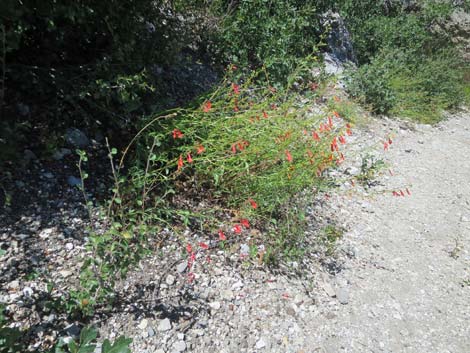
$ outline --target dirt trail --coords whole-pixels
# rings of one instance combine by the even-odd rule
[[[394,174],[380,177],[383,188],[390,191],[372,197],[356,198],[337,196],[336,202],[343,210],[343,220],[350,225],[344,241],[355,251],[356,256],[346,262],[346,269],[337,276],[336,283],[343,288],[348,303],[344,305],[334,305],[331,311],[319,313],[315,318],[310,318],[312,325],[307,329],[310,342],[308,351],[341,352],[463,352],[470,352],[470,281],[470,255],[470,115],[461,115],[452,117],[436,127],[418,125],[413,132],[399,127],[397,122],[384,123],[371,128],[377,131],[389,128],[398,132],[393,144],[385,156]],[[391,190],[404,189],[408,185],[412,195],[403,197],[392,197]]]
[[[336,266],[320,266],[314,252],[294,266],[303,276],[277,275],[261,269],[237,270],[213,256],[213,267],[207,272],[197,270],[199,278],[195,287],[198,317],[190,327],[171,317],[172,326],[160,315],[151,318],[128,313],[118,313],[101,328],[104,336],[126,334],[134,338],[133,349],[139,353],[186,352],[251,353],[255,352],[324,353],[349,352],[470,353],[470,282],[470,254],[470,115],[455,116],[435,127],[407,124],[397,120],[375,119],[362,130],[358,129],[348,140],[351,151],[347,160],[353,163],[349,173],[357,173],[366,146],[373,144],[376,155],[389,165],[377,179],[378,184],[366,190],[347,182],[329,194],[328,202],[314,205],[309,211],[313,230],[322,218],[334,215],[339,225],[348,229],[338,247]],[[149,265],[144,263],[139,283],[151,283],[156,276]],[[394,143],[384,152],[381,143],[390,135]],[[406,196],[393,196],[392,191],[404,190]],[[312,229],[308,236],[314,243],[316,234]],[[327,273],[327,269],[341,271],[335,275]],[[184,279],[179,273],[173,272],[179,281]],[[161,266],[162,259],[154,259],[156,265]],[[149,331],[147,325],[158,329]],[[412,195],[406,195],[407,186]],[[343,172],[337,171],[341,179]]]

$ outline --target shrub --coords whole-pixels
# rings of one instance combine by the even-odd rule
[[[340,149],[350,130],[337,112],[329,117],[313,115],[302,97],[310,95],[313,99],[317,93],[309,88],[313,79],[309,74],[312,62],[308,61],[293,74],[284,87],[272,88],[264,69],[247,76],[231,66],[224,81],[213,91],[185,108],[176,109],[148,118],[143,127],[123,153],[118,164],[113,166],[115,181],[112,197],[104,214],[108,227],[105,233],[90,232],[89,250],[93,253],[87,258],[81,273],[82,291],[72,294],[82,310],[90,312],[94,304],[112,298],[114,281],[147,253],[150,233],[158,237],[162,228],[167,227],[177,233],[187,227],[193,227],[204,234],[215,234],[221,230],[232,236],[253,225],[273,235],[272,239],[265,239],[272,248],[270,253],[291,256],[299,253],[295,247],[304,225],[298,194],[306,189],[317,191],[326,187],[323,171],[345,159]],[[110,158],[112,162],[117,151],[110,148]],[[135,158],[127,158],[128,151],[135,151]],[[81,153],[81,161],[86,161],[86,156]]]
[[[314,52],[321,41],[321,31],[319,11],[316,6],[304,1],[294,0],[242,0],[234,5],[231,1],[228,10],[224,2],[218,2],[218,6],[212,9],[215,13],[222,17],[214,39],[215,51],[221,61],[233,63],[238,66],[256,68],[265,67],[270,75],[271,80],[284,82],[301,60]],[[224,13],[229,10],[228,14]]]
[[[372,60],[370,64],[366,64],[351,74],[348,89],[352,95],[359,97],[377,113],[389,113],[410,118],[424,122],[431,123],[439,121],[444,110],[453,108],[463,101],[464,82],[462,72],[462,64],[453,50],[444,50],[436,53],[431,56],[416,57],[414,53],[407,54],[400,50],[388,50],[383,52]]]

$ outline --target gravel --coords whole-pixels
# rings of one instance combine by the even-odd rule
[[[210,249],[210,263],[204,251],[199,250],[190,271],[181,238],[169,230],[164,231],[165,240],[158,253],[143,260],[116,288],[120,299],[109,314],[92,318],[100,332],[100,340],[124,335],[133,338],[132,349],[136,353],[149,352],[293,352],[468,352],[470,332],[469,281],[470,253],[470,186],[467,179],[470,174],[470,115],[453,116],[436,127],[406,124],[386,118],[372,121],[365,130],[356,129],[350,138],[351,158],[330,174],[346,181],[336,189],[316,195],[307,206],[306,217],[309,227],[300,245],[305,252],[303,258],[269,269],[246,257],[251,245],[262,246],[251,234],[225,251]],[[0,264],[1,288],[0,299],[6,306],[8,316],[24,327],[40,327],[29,338],[33,344],[48,346],[46,337],[77,336],[83,324],[41,305],[48,292],[47,285],[51,279],[55,284],[51,294],[58,299],[77,282],[80,265],[86,255],[87,220],[79,191],[62,182],[70,172],[61,167],[72,156],[64,156],[61,160],[48,163],[37,161],[30,167],[36,174],[21,186],[33,200],[21,199],[23,207],[0,214],[0,248],[6,251]],[[360,171],[362,152],[366,147],[388,164],[369,187],[349,183]],[[332,251],[319,241],[323,226],[332,224],[346,230]],[[185,240],[195,244],[208,241],[209,235],[188,229],[183,233]],[[393,143],[385,153],[382,148],[382,141],[391,135]],[[410,189],[411,195],[395,197],[391,191]],[[39,178],[49,169],[55,178]]]

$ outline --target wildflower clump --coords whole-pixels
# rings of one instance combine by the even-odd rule
[[[215,90],[187,108],[175,110],[163,118],[155,117],[147,124],[143,140],[138,147],[146,159],[151,145],[156,143],[160,151],[153,150],[145,182],[148,190],[154,190],[152,195],[136,195],[137,198],[165,198],[171,206],[182,207],[173,203],[176,195],[192,195],[207,200],[212,206],[216,204],[234,214],[239,214],[241,221],[227,228],[238,234],[249,227],[250,221],[260,226],[276,216],[284,205],[294,199],[297,193],[307,188],[318,189],[323,182],[323,174],[326,169],[342,163],[345,158],[342,147],[352,133],[351,126],[340,113],[336,112],[315,115],[311,113],[311,102],[305,100],[306,92],[314,97],[321,94],[321,83],[308,77],[307,65],[297,70],[286,86],[272,86],[263,70],[247,74],[230,67],[224,80]],[[199,217],[214,216],[210,209],[201,210]],[[218,218],[204,223],[219,223]],[[219,232],[220,240],[225,239],[225,234]],[[316,87],[315,91],[310,90],[312,85]],[[164,192],[171,189],[171,193]]]

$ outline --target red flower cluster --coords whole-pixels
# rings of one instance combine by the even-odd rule
[[[219,229],[218,233],[219,237],[220,242],[221,241],[225,241],[227,239],[225,233],[221,230]]]
[[[237,150],[241,152],[242,151],[247,147],[249,146],[249,142],[245,140],[243,140],[236,143],[232,144],[231,148],[231,152],[234,154],[238,153],[237,152]]]
[[[184,137],[184,134],[178,129],[174,129],[172,132],[173,138],[175,139],[179,139]]]
[[[240,94],[240,89],[239,85],[238,85],[234,83],[232,83],[232,89],[235,95],[236,93],[236,95]]]
[[[178,172],[184,165],[184,162],[183,157],[181,154],[177,162],[177,168]],[[203,145],[198,145],[196,148],[196,152],[198,155],[203,153],[205,150],[205,149]],[[192,157],[191,152],[188,152],[186,156],[186,159],[189,164],[193,163],[194,161]]]
[[[337,144],[337,137],[335,136],[332,141],[330,145],[331,150],[332,152],[337,151],[339,151],[339,148]]]
[[[403,197],[405,196],[405,192],[403,190],[399,190],[397,191],[393,191],[392,194],[394,196],[401,197],[399,196]],[[411,193],[409,189],[407,187],[405,190],[407,195],[411,196]]]

